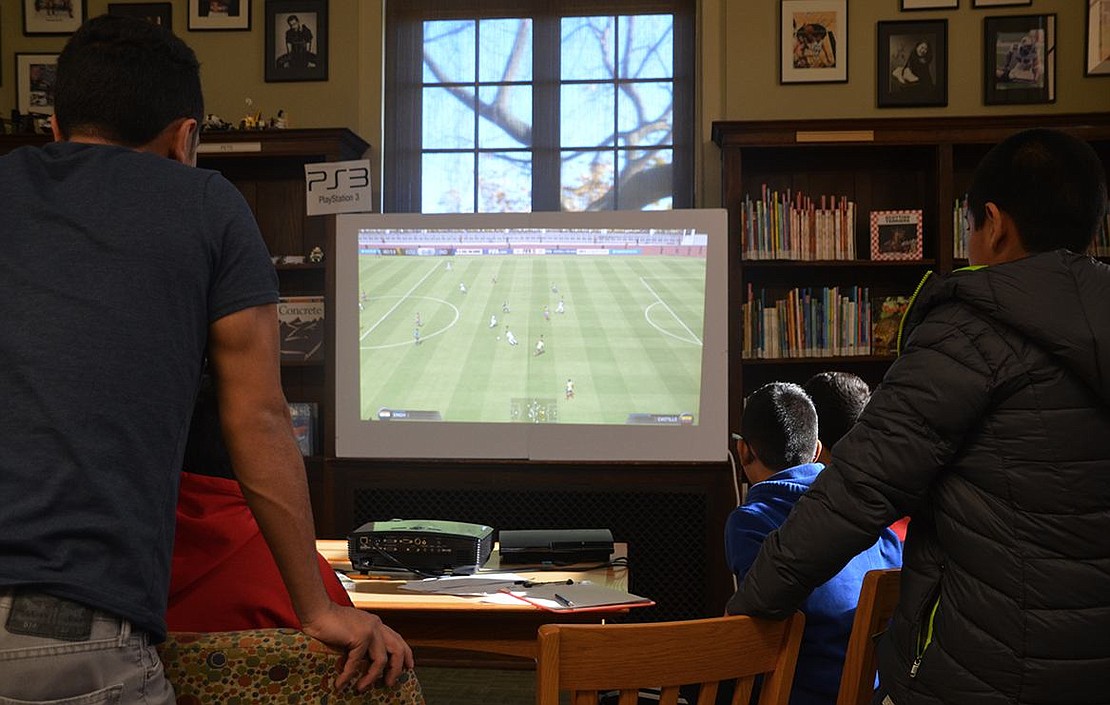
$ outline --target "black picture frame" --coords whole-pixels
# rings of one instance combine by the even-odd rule
[[[251,0],[219,0],[214,3],[207,0],[188,0],[187,9],[187,30],[192,31],[249,31],[251,27]]]
[[[72,34],[83,23],[87,16],[87,0],[23,0],[22,5],[23,26],[22,31],[25,36],[60,36]]]
[[[45,116],[54,114],[53,95],[56,79],[56,67],[59,53],[16,53],[15,58],[16,84],[16,107],[20,115],[34,114],[41,116]]]
[[[266,82],[323,81],[328,80],[328,0],[269,0],[265,6],[265,33],[264,76]],[[297,45],[307,41],[307,47]]]
[[[172,32],[173,5],[169,2],[156,2],[152,3],[108,3],[107,8],[107,15],[133,17],[147,20]]]
[[[900,0],[900,7],[901,11],[917,11],[943,9],[959,9],[959,0]]]
[[[989,105],[1004,105],[1054,103],[1056,98],[1056,13],[1050,14],[994,16],[984,18],[984,104]]]
[[[848,0],[780,0],[779,84],[836,83],[848,83]]]
[[[948,102],[948,19],[931,20],[881,21],[877,23],[876,66],[877,107],[904,107],[946,106]]]

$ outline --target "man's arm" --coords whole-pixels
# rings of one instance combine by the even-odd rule
[[[992,375],[972,337],[939,315],[922,322],[913,333],[907,351],[895,361],[852,430],[835,446],[832,463],[798,502],[780,530],[768,536],[750,571],[726,607],[728,613],[783,619],[793,613],[813,589],[830,579],[854,556],[872,544],[883,529],[902,516],[909,515],[927,493],[937,474],[946,466],[981,419],[990,402]]]
[[[342,672],[335,683],[341,688],[357,678],[358,690],[365,690],[383,673],[391,686],[403,668],[413,667],[412,653],[404,640],[373,615],[331,602],[323,585],[316,560],[314,526],[302,457],[294,439],[288,408],[280,383],[278,324],[275,305],[250,307],[219,319],[210,326],[209,355],[216,374],[221,423],[233,466],[248,503],[273,554],[305,633],[340,651]],[[369,669],[358,679],[363,659],[370,659]]]

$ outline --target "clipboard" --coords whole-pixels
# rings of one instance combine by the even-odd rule
[[[540,585],[526,589],[508,588],[501,591],[544,610],[562,613],[573,613],[593,611],[620,611],[634,607],[646,607],[656,605],[653,600],[627,592],[597,585],[587,582],[581,582],[567,585]]]

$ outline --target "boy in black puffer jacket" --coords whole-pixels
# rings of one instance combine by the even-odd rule
[[[1022,703],[1084,705],[1110,702],[1110,492],[1110,267],[1084,255],[1104,216],[1107,200],[1105,169],[1089,145],[1060,131],[1030,130],[1008,138],[988,153],[975,172],[967,198],[971,217],[970,268],[944,276],[927,276],[904,318],[897,358],[853,428],[836,447],[833,462],[796,506],[781,530],[770,537],[728,607],[730,613],[783,618],[896,518],[912,515],[905,546],[900,606],[880,647],[880,691],[874,702],[894,705]]]

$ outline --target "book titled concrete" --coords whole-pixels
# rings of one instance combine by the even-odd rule
[[[295,297],[281,297],[278,304],[278,311],[280,331],[280,351],[282,361],[312,362],[323,359],[324,322],[324,300],[322,296],[299,296]]]

